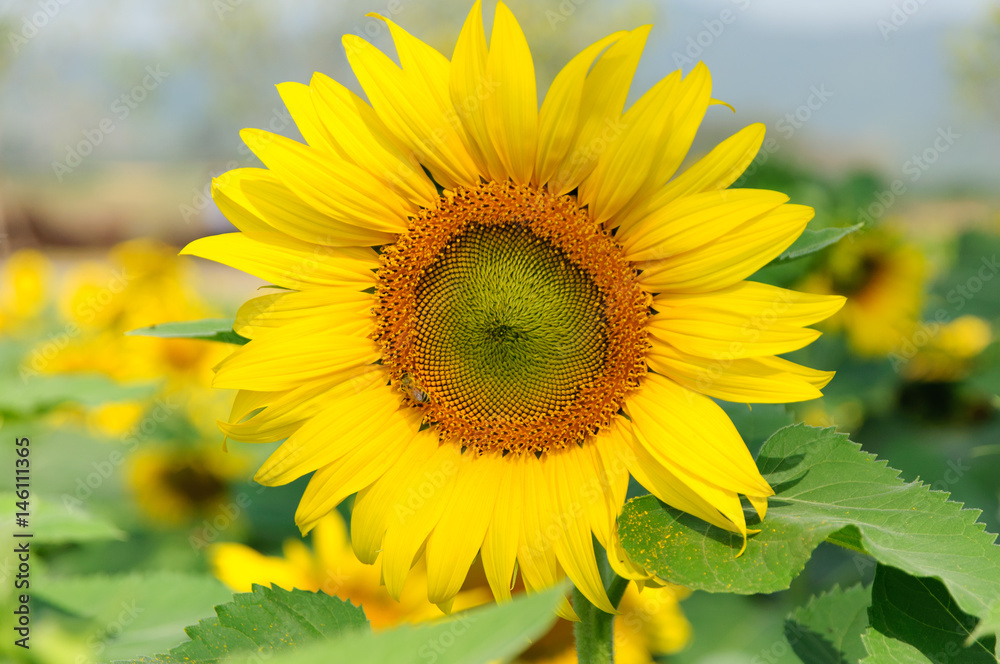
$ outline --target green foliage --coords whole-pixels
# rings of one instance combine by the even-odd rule
[[[894,568],[879,565],[871,588],[872,604],[869,614],[871,626],[864,635],[863,640],[870,655],[864,662],[868,664],[902,661],[937,662],[943,661],[972,664],[992,664],[996,662],[995,654],[996,636],[969,641],[976,619],[961,610],[941,582],[934,579],[913,577]]]
[[[811,599],[808,604],[793,611],[788,617],[785,624],[785,635],[800,659],[808,664],[855,662],[867,654],[861,640],[861,635],[868,626],[868,610],[871,603],[871,594],[867,589],[859,585],[843,590],[836,588]]]
[[[83,509],[70,507],[55,501],[32,496],[30,500],[31,514],[29,521],[33,544],[58,544],[75,543],[113,539],[124,540],[125,534],[108,520],[95,516]],[[0,493],[0,504],[13,505],[18,501],[14,493]],[[3,523],[5,532],[16,532],[13,522],[15,516],[11,513]]]
[[[269,659],[280,651],[298,648],[318,640],[329,639],[358,631],[369,631],[369,625],[361,609],[336,597],[296,589],[291,591],[254,585],[252,592],[234,595],[231,601],[216,607],[217,617],[201,620],[198,624],[184,629],[191,640],[183,643],[166,654],[129,660],[134,663],[161,663],[196,662],[202,664],[213,664],[238,655],[252,653],[260,659]]]
[[[233,319],[204,319],[202,320],[165,323],[132,330],[125,334],[132,336],[147,336],[165,338],[175,338],[196,339],[240,345],[248,343],[248,339],[236,333],[233,329]]]
[[[142,653],[162,651],[176,644],[182,628],[211,613],[213,605],[227,600],[231,594],[220,582],[206,575],[160,571],[148,573],[111,576],[102,574],[70,577],[44,576],[32,581],[32,597],[85,620],[90,627],[88,640],[96,650],[91,654],[98,661],[136,656]]]
[[[0,391],[0,414],[15,417],[29,417],[42,415],[65,403],[71,403],[84,406],[97,406],[107,403],[145,399],[153,394],[155,384],[121,385],[106,377],[97,375],[71,375],[29,375],[15,387],[11,386]]]
[[[948,273],[938,279],[932,290],[928,310],[932,312],[927,318],[933,318],[938,310],[943,310],[949,319],[968,314],[994,321],[1000,314],[1000,290],[997,286],[1000,255],[1000,236],[994,233],[971,231],[960,236],[957,245],[955,258]]]
[[[355,664],[414,664],[430,662],[437,664],[461,664],[510,660],[548,630],[555,619],[555,609],[567,592],[567,586],[561,584],[535,595],[521,595],[508,604],[487,606],[460,613],[448,619],[418,626],[402,626],[392,630],[373,634],[356,632],[338,639],[331,643],[315,644],[274,657],[271,664],[327,664],[334,661]]]
[[[629,500],[619,521],[623,546],[634,560],[667,581],[712,592],[767,593],[785,589],[804,566],[814,548],[826,539],[918,576],[940,578],[963,611],[979,617],[1000,597],[1000,548],[994,545],[995,535],[989,534],[976,520],[979,513],[947,500],[947,494],[932,491],[918,482],[905,483],[898,479],[898,473],[835,431],[798,425],[779,430],[764,444],[756,460],[763,475],[775,490],[766,519],[757,526],[761,531],[749,538],[744,555],[737,557],[743,538],[669,508],[650,496]]]
[[[832,227],[815,230],[807,228],[798,239],[774,261],[778,263],[794,260],[812,254],[835,244],[845,237],[861,229],[864,224],[859,223],[852,226],[836,228]]]

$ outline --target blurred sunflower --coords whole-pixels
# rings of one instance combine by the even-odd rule
[[[325,592],[363,607],[374,628],[382,629],[403,623],[419,622],[440,617],[440,610],[428,601],[420,583],[409,584],[396,602],[381,585],[378,568],[358,562],[349,541],[343,518],[336,510],[320,519],[311,533],[312,551],[301,540],[286,540],[281,556],[267,556],[241,543],[221,543],[210,547],[209,558],[215,576],[236,592],[248,592],[256,584]],[[622,600],[614,634],[616,661],[625,664],[653,663],[652,656],[677,652],[685,646],[690,636],[690,626],[678,604],[690,592],[677,586],[647,587],[641,592],[631,584]],[[516,662],[537,664],[576,661],[572,622],[558,620],[552,629],[517,658]],[[487,603],[492,598],[486,587],[467,582],[456,598],[452,610],[461,610]],[[422,560],[414,568],[413,575],[422,580],[427,573]]]
[[[283,556],[266,556],[245,545],[237,543],[223,543],[211,546],[209,556],[214,574],[231,589],[238,592],[249,592],[253,584],[278,586],[288,590],[295,588],[326,593],[362,606],[373,627],[379,630],[402,623],[417,622],[441,617],[440,612],[417,586],[411,586],[396,601],[380,585],[378,570],[357,560],[352,550],[344,521],[338,512],[334,511],[319,520],[312,532],[313,552],[301,540],[287,540],[283,546]],[[484,587],[461,591],[454,602],[456,611],[490,602],[490,592]],[[421,565],[414,570],[418,577],[426,573]]]
[[[129,330],[167,321],[197,319],[218,315],[189,285],[191,276],[174,248],[156,241],[143,239],[124,242],[111,249],[107,260],[86,262],[76,266],[67,274],[59,299],[59,309],[65,321],[72,342],[38,369],[51,373],[96,371],[121,381],[168,379],[168,389],[197,383],[200,375],[206,384],[211,368],[229,352],[220,344],[205,344],[190,340],[143,337],[122,337]]]
[[[599,573],[592,537],[614,552],[615,520],[624,501],[630,473],[660,499],[727,530],[748,533],[740,496],[745,495],[762,518],[771,493],[732,423],[710,396],[742,402],[781,402],[813,399],[832,376],[775,357],[811,343],[819,333],[806,327],[838,311],[843,297],[809,295],[744,280],[798,238],[814,211],[777,192],[727,189],[752,160],[763,138],[763,124],[742,129],[680,175],[676,173],[712,100],[708,68],[667,75],[625,113],[622,108],[650,27],[615,33],[585,49],[557,75],[539,111],[532,59],[520,28],[507,6],[498,3],[489,46],[476,2],[449,60],[387,19],[402,67],[358,37],[344,36],[348,59],[372,105],[321,73],[307,85],[284,83],[278,88],[308,145],[260,130],[245,130],[241,136],[269,169],[237,169],[214,181],[214,200],[241,232],[196,240],[183,251],[245,270],[284,289],[247,302],[237,315],[236,331],[253,340],[218,365],[215,386],[240,390],[224,432],[245,442],[284,442],[255,475],[265,485],[281,485],[313,472],[295,518],[306,533],[347,496],[358,492],[351,528],[354,551],[365,564],[379,562],[388,594],[399,597],[411,565],[424,558],[429,601],[447,608],[480,550],[488,582],[498,600],[508,599],[516,568],[529,591],[549,586],[566,574],[595,606],[613,612]],[[612,554],[619,573],[642,576]]]
[[[157,446],[145,446],[128,457],[127,468],[127,481],[138,505],[154,522],[168,526],[181,525],[195,518],[211,518],[219,512],[230,498],[232,483],[243,476],[247,467],[246,458],[211,448],[187,448],[161,445]]]
[[[923,302],[924,280],[926,269],[925,260],[918,248],[906,242],[899,233],[884,227],[879,227],[837,244],[829,252],[823,268],[810,274],[800,287],[813,292],[831,293],[846,296],[848,301],[841,312],[826,323],[831,329],[843,329],[852,349],[862,357],[884,356],[899,350],[916,329]]]
[[[0,332],[6,335],[15,334],[42,314],[51,295],[52,267],[50,261],[41,253],[35,250],[20,250],[7,257],[0,266]]]
[[[954,382],[967,376],[972,366],[972,362],[993,340],[992,328],[988,322],[975,316],[965,315],[945,324],[929,339],[928,343],[918,349],[916,353],[905,366],[904,375],[911,380],[930,382]]]
[[[661,587],[646,586],[640,593],[635,584],[630,584],[621,601],[614,625],[614,661],[618,664],[654,664],[657,657],[678,652],[686,646],[691,636],[691,627],[680,607],[680,601],[690,594],[689,590],[669,584]],[[578,660],[574,639],[574,623],[559,619],[550,631],[541,637],[515,660],[518,664],[575,664]]]

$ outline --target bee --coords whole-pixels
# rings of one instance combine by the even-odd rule
[[[404,373],[400,381],[402,388],[414,405],[422,405],[430,402],[428,395],[409,374]]]

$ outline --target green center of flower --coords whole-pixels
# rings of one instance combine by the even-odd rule
[[[416,288],[414,349],[420,388],[436,398],[484,419],[531,418],[559,411],[574,401],[583,386],[597,378],[603,365],[606,342],[603,295],[587,272],[569,260],[565,253],[518,223],[497,227],[474,226],[454,238],[426,271]]]

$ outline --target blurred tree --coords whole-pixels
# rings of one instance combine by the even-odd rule
[[[963,33],[957,43],[953,46],[955,71],[960,93],[965,100],[969,102],[974,110],[996,121],[1000,121],[1000,4],[994,4],[987,19],[974,31]]]

